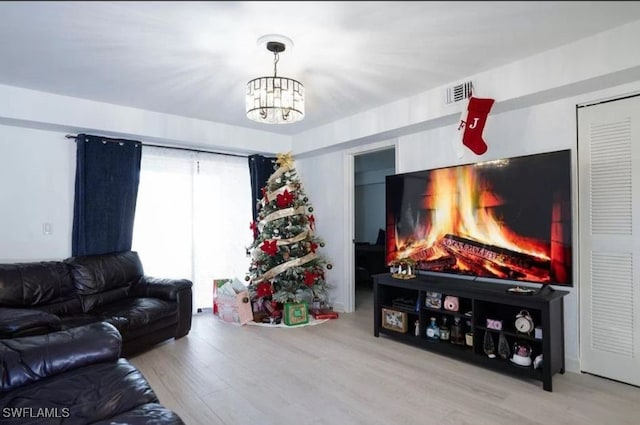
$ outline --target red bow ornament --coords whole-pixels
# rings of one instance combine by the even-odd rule
[[[304,283],[309,287],[313,285],[317,277],[316,273],[308,272],[310,271],[305,271],[304,278]]]
[[[278,250],[277,243],[276,239],[271,241],[265,240],[261,246],[261,250],[270,256],[275,256]]]
[[[276,203],[279,208],[283,208],[287,207],[292,203],[293,199],[293,194],[289,193],[287,189],[285,189],[285,191],[281,194],[277,195],[276,199]]]
[[[272,295],[273,293],[272,287],[270,282],[262,282],[257,285],[256,292],[258,297],[260,298]]]

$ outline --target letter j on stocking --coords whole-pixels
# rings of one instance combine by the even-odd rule
[[[487,146],[482,136],[488,115],[495,101],[494,99],[487,99],[470,97],[467,109],[467,117],[464,123],[463,144],[478,155],[484,154],[487,150]]]

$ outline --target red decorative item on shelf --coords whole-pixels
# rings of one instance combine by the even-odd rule
[[[309,224],[311,230],[314,230],[315,228],[315,219],[313,214],[312,214],[308,216]]]
[[[257,225],[255,221],[252,221],[250,224],[250,228],[253,232],[254,237],[255,239],[258,235],[258,230]]]
[[[318,244],[311,242],[310,247],[310,251],[313,253],[315,253],[317,248],[318,248]]]

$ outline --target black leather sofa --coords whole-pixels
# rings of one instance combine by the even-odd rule
[[[138,254],[132,251],[100,255],[75,257],[60,261],[7,264],[0,264],[0,338],[13,338],[59,331],[91,323],[105,321],[115,326],[122,336],[122,356],[127,357],[162,341],[187,335],[191,327],[192,313],[192,283],[188,280],[160,279],[145,276]]]
[[[121,336],[115,327],[105,322],[100,322],[42,335],[0,340],[0,422],[4,425],[88,425],[126,424],[131,425],[179,425],[184,423],[177,414],[159,404],[159,400],[142,374],[125,359],[119,357],[121,346]]]

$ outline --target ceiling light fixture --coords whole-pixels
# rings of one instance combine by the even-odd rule
[[[245,101],[247,117],[254,121],[269,124],[288,124],[302,120],[305,114],[304,93],[304,85],[295,79],[277,76],[277,64],[279,60],[279,54],[285,51],[287,44],[292,45],[291,39],[281,36],[270,35],[262,37],[258,40],[259,45],[266,41],[266,49],[274,53],[274,75],[270,77],[259,77],[248,82]]]

